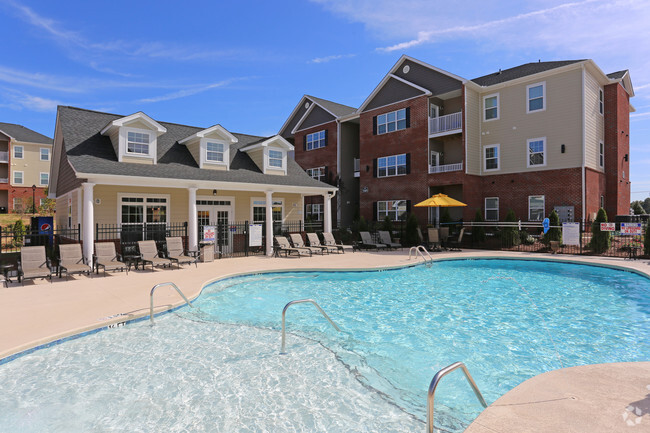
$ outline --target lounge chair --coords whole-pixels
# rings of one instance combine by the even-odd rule
[[[418,243],[420,244],[424,244],[424,238],[421,230],[420,227],[417,227]]]
[[[279,257],[281,253],[285,253],[285,257],[289,257],[290,253],[295,253],[299,258],[302,253],[310,254],[308,255],[311,256],[311,251],[307,249],[301,248],[295,248],[291,246],[287,238],[283,236],[275,236],[275,241],[277,244],[275,251],[275,255]]]
[[[387,231],[378,231],[379,234],[381,242],[385,244],[390,248],[402,248],[402,245],[399,243],[392,242],[391,236],[389,232]]]
[[[96,272],[99,273],[99,269],[102,268],[105,277],[107,270],[112,271],[117,270],[121,271],[125,270],[128,275],[129,267],[125,262],[121,261],[121,257],[116,253],[115,244],[112,242],[97,242],[95,245],[95,250],[94,261]]]
[[[448,246],[447,243],[449,236],[449,227],[440,227],[439,230],[439,235],[441,243],[442,248],[447,249]]]
[[[331,232],[323,232],[324,245],[329,246],[334,246],[340,251],[345,252],[346,249],[351,249],[354,253],[355,247],[356,246],[350,245],[345,245],[341,243],[336,243],[335,239]]]
[[[344,252],[340,249],[335,245],[325,245],[321,244],[319,237],[316,233],[307,233],[307,236],[310,246],[323,249],[323,251],[332,252]]]
[[[23,247],[21,250],[20,262],[18,264],[18,281],[24,285],[24,279],[45,278],[50,278],[50,282],[52,282],[52,272],[49,260],[46,256],[45,247],[43,246],[32,246],[28,247]]]
[[[143,271],[147,263],[151,264],[153,272],[155,266],[160,266],[165,267],[169,265],[171,267],[173,261],[167,258],[160,257],[157,249],[155,241],[151,240],[145,241],[138,241],[138,248],[140,252],[140,260],[143,265]]]
[[[449,249],[453,251],[461,251],[460,247],[465,229],[463,228],[462,227],[459,234],[457,239],[448,241]]]
[[[435,228],[429,228],[427,229],[428,233],[428,247],[430,251],[441,251],[439,232],[439,229]]]
[[[92,279],[93,267],[87,263],[82,253],[81,244],[63,244],[59,246],[59,277],[62,273],[66,273],[66,280],[70,274],[88,274]]]
[[[183,247],[182,237],[166,237],[166,248],[167,258],[177,263],[177,265],[180,269],[180,264],[185,263],[190,264],[194,263],[197,268],[198,266],[197,264],[198,260],[198,252],[194,252],[186,250]]]
[[[558,241],[550,241],[550,247],[552,254],[556,254],[559,252],[560,248],[560,242]]]
[[[381,248],[385,249],[389,247],[388,246],[384,244],[380,243],[376,243],[373,241],[369,232],[360,232],[361,240],[361,244],[359,245],[363,248],[368,249],[374,248],[372,249],[377,249],[377,250]]]
[[[297,248],[302,248],[309,249],[311,253],[312,254],[316,254],[320,253],[322,255],[324,254],[324,250],[322,248],[318,247],[310,247],[305,245],[301,235],[297,233],[294,233],[290,234],[291,241],[294,247]]]

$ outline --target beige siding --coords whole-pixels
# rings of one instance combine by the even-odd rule
[[[151,165],[155,163],[154,162],[153,159],[144,157],[138,157],[128,156],[124,155],[122,158],[122,162],[127,163],[135,163]]]
[[[480,98],[481,145],[500,144],[500,170],[489,173],[496,174],[578,167],[582,165],[582,109],[581,105],[582,93],[582,70],[573,70],[545,78],[533,80],[483,93]],[[527,139],[546,137],[546,166],[527,168]],[[527,113],[527,85],[543,82],[546,86],[546,109],[542,111]],[[499,119],[485,122],[483,118],[483,96],[499,93]],[[565,154],[561,153],[561,144],[565,144]],[[479,153],[482,167],[484,157]]]
[[[120,136],[119,132],[119,128],[115,128],[109,136],[111,140],[115,153],[115,155],[119,155],[119,136]]]
[[[284,170],[280,170],[268,168],[267,167],[266,174],[275,175],[280,175],[284,176],[285,175],[285,171]]]
[[[57,211],[55,214],[56,221],[56,227],[60,229],[68,227],[68,196],[61,196],[56,199],[55,204]]]
[[[466,111],[464,121],[466,123],[465,128],[466,157],[465,166],[468,174],[480,175],[481,151],[480,147],[481,143],[480,126],[481,125],[480,110],[481,101],[479,93],[467,87],[465,88],[466,100]]]
[[[18,159],[13,157],[13,149],[11,150],[12,154],[10,156],[11,162],[10,177],[9,181],[12,186],[21,186],[25,187],[35,185],[38,187],[47,187],[40,184],[40,173],[49,173],[52,155],[52,146],[27,143],[17,141],[12,141],[11,146],[23,146],[23,159]],[[40,148],[48,148],[50,151],[50,161],[40,161]],[[23,172],[23,184],[15,184],[13,181],[13,171],[19,171]]]
[[[443,115],[454,114],[452,113],[460,112],[462,109],[463,99],[462,97],[458,97],[456,98],[452,98],[444,101],[444,111]]]
[[[125,123],[123,126],[131,128],[134,128],[148,130],[152,131],[155,130],[152,126],[138,119],[135,120],[130,122]]]
[[[263,149],[259,148],[261,149],[255,149],[248,152],[247,152],[249,156],[261,171],[263,171],[264,166],[263,165],[264,160]]]
[[[599,164],[599,143],[604,141],[604,117],[600,114],[599,107],[599,91],[601,87],[593,76],[585,69],[585,158],[586,166],[595,170],[603,171]]]
[[[187,145],[187,149],[189,150],[197,165],[198,166],[200,166],[200,141],[196,141],[192,143]]]

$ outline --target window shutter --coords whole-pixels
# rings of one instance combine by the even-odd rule
[[[406,107],[406,124],[406,128],[409,128],[410,126],[410,107]]]
[[[372,220],[375,221],[377,221],[377,211],[378,205],[377,207],[377,202],[373,202],[373,216]]]
[[[373,160],[373,177],[377,178],[377,158],[376,158],[374,159]]]
[[[410,174],[411,168],[411,157],[410,153],[407,153],[406,156],[406,174]]]
[[[377,135],[377,116],[373,116],[373,135]],[[408,123],[408,120],[407,121]]]
[[[407,200],[406,203],[406,211],[407,215],[410,215],[411,211],[411,200]]]
[[[303,138],[303,150],[306,151],[307,149],[307,135],[304,135]]]
[[[328,131],[327,128],[324,132],[325,138],[324,146],[327,146],[328,144]]]

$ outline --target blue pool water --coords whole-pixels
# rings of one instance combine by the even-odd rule
[[[262,274],[225,280],[209,285],[195,302],[196,309],[184,309],[160,319],[152,329],[142,322],[100,333],[27,355],[0,367],[0,380],[6,391],[0,395],[0,431],[43,431],[42,425],[56,425],[48,431],[118,430],[128,424],[132,431],[399,431],[424,431],[426,391],[434,373],[455,361],[464,361],[489,404],[527,378],[550,370],[582,364],[650,360],[650,280],[632,273],[582,265],[512,260],[458,260],[383,272],[310,272]],[[444,379],[436,393],[436,426],[448,431],[462,431],[482,409],[458,371]],[[288,313],[287,355],[279,355],[281,310],[289,300],[314,298],[343,331],[338,334],[310,304],[292,306]]]

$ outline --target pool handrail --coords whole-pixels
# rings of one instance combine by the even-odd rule
[[[455,370],[461,368],[465,376],[476,396],[484,408],[488,406],[486,402],[464,363],[460,362],[456,362],[437,372],[430,383],[427,400],[427,433],[434,433],[434,426],[433,422],[434,412],[434,396],[436,388],[443,377]]]
[[[314,305],[319,311],[329,322],[338,332],[341,332],[340,328],[335,324],[325,312],[314,300],[310,299],[304,299],[298,300],[291,301],[284,306],[282,313],[282,332],[281,349],[280,354],[286,354],[285,348],[286,344],[286,328],[285,324],[286,320],[286,311],[291,305],[303,303],[310,303]]]
[[[154,325],[154,303],[153,298],[155,290],[159,287],[165,286],[169,286],[173,287],[176,291],[190,307],[195,308],[191,303],[178,287],[172,282],[166,282],[157,284],[151,289],[150,296],[150,325]]]
[[[430,263],[426,260],[429,259],[432,264],[434,260],[433,258],[423,245],[417,245],[419,246],[414,246],[409,249],[409,260],[411,259],[411,255],[414,251],[415,257],[417,260],[417,256],[420,255],[425,263]],[[425,257],[424,253],[426,253],[428,257],[426,257]]]

